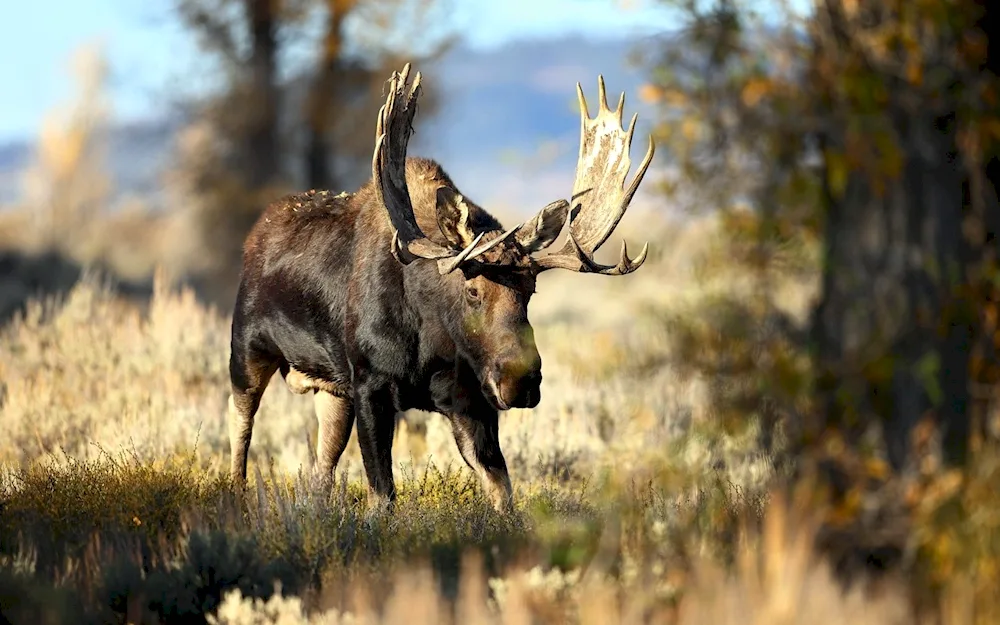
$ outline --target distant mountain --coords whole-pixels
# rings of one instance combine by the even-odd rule
[[[182,126],[182,120],[175,118],[116,125],[108,131],[106,151],[110,176],[113,180],[113,190],[119,197],[126,195],[155,196],[158,191],[160,173],[169,162],[174,136]],[[34,145],[26,141],[0,144],[0,205],[14,201],[21,195],[22,173],[30,166],[34,151]]]
[[[486,52],[457,47],[433,64],[421,65],[425,87],[446,94],[437,115],[418,121],[410,152],[440,160],[462,188],[482,203],[500,203],[529,211],[569,192],[576,158],[579,122],[576,106],[576,82],[581,81],[592,115],[597,109],[597,74],[604,74],[612,107],[621,91],[626,91],[626,115],[639,111],[640,120],[632,155],[635,163],[643,156],[651,112],[638,101],[637,88],[643,81],[643,72],[626,62],[634,41],[594,41],[579,37],[556,40],[515,42]],[[155,196],[160,172],[170,157],[173,135],[180,126],[180,120],[161,120],[113,128],[110,139],[109,158],[116,192]],[[19,194],[19,173],[30,161],[32,146],[26,142],[0,145],[0,203],[8,202]]]
[[[20,193],[20,173],[28,164],[32,150],[30,145],[25,142],[11,142],[9,143],[0,143],[0,205],[10,202],[16,199]]]

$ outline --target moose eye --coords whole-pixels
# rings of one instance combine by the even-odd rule
[[[477,305],[482,302],[479,291],[475,286],[470,286],[466,288],[466,297],[471,304]]]

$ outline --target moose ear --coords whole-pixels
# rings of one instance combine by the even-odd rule
[[[553,243],[558,236],[564,225],[568,216],[569,203],[565,200],[558,200],[544,207],[536,216],[519,228],[515,236],[519,245],[529,254],[547,247]]]
[[[460,248],[466,248],[475,238],[475,234],[472,230],[469,223],[470,213],[469,208],[462,195],[450,187],[442,186],[437,189],[436,202],[436,215],[439,228],[449,242],[454,246]]]

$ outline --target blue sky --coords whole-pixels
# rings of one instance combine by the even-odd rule
[[[111,106],[119,119],[138,119],[156,111],[162,92],[174,81],[185,81],[198,66],[193,44],[170,15],[171,0],[34,0],[30,2],[11,2],[0,25],[0,94],[0,141],[35,135],[45,113],[68,99],[72,89],[69,61],[74,51],[87,44],[100,44],[110,65]],[[650,28],[669,27],[669,18],[656,0],[453,0],[457,9],[446,18],[468,33],[468,44],[479,47],[495,46],[515,37],[584,33],[598,36],[634,32],[649,32]]]
[[[37,0],[27,2],[11,0],[0,26],[0,141],[35,136],[45,113],[69,99],[72,87],[69,61],[74,51],[87,44],[99,44],[110,66],[109,86],[113,113],[120,121],[150,116],[163,106],[161,98],[175,86],[190,87],[203,77],[204,65],[196,55],[196,46],[170,14],[174,0]],[[466,44],[476,47],[491,47],[519,37],[532,37],[582,33],[595,37],[647,33],[671,28],[675,22],[659,0],[450,0],[455,8],[441,18],[466,34]],[[797,5],[808,0],[793,0]]]

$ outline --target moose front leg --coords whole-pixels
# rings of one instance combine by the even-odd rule
[[[394,434],[396,413],[391,384],[378,376],[367,374],[357,375],[355,391],[355,411],[358,429],[358,440],[368,484],[369,509],[387,509],[392,507],[396,497],[392,467],[391,448]]]
[[[476,374],[466,363],[459,363],[454,369],[440,372],[433,377],[431,389],[434,403],[438,411],[449,418],[457,446],[464,461],[478,476],[482,486],[495,510],[504,515],[513,511],[512,488],[506,464],[499,444],[498,413],[483,395]]]
[[[504,457],[500,449],[498,431],[498,413],[491,409],[479,409],[474,415],[464,414],[454,414],[450,415],[454,436],[459,450],[467,465],[479,476],[482,485],[495,510],[503,515],[513,512],[512,487]]]

